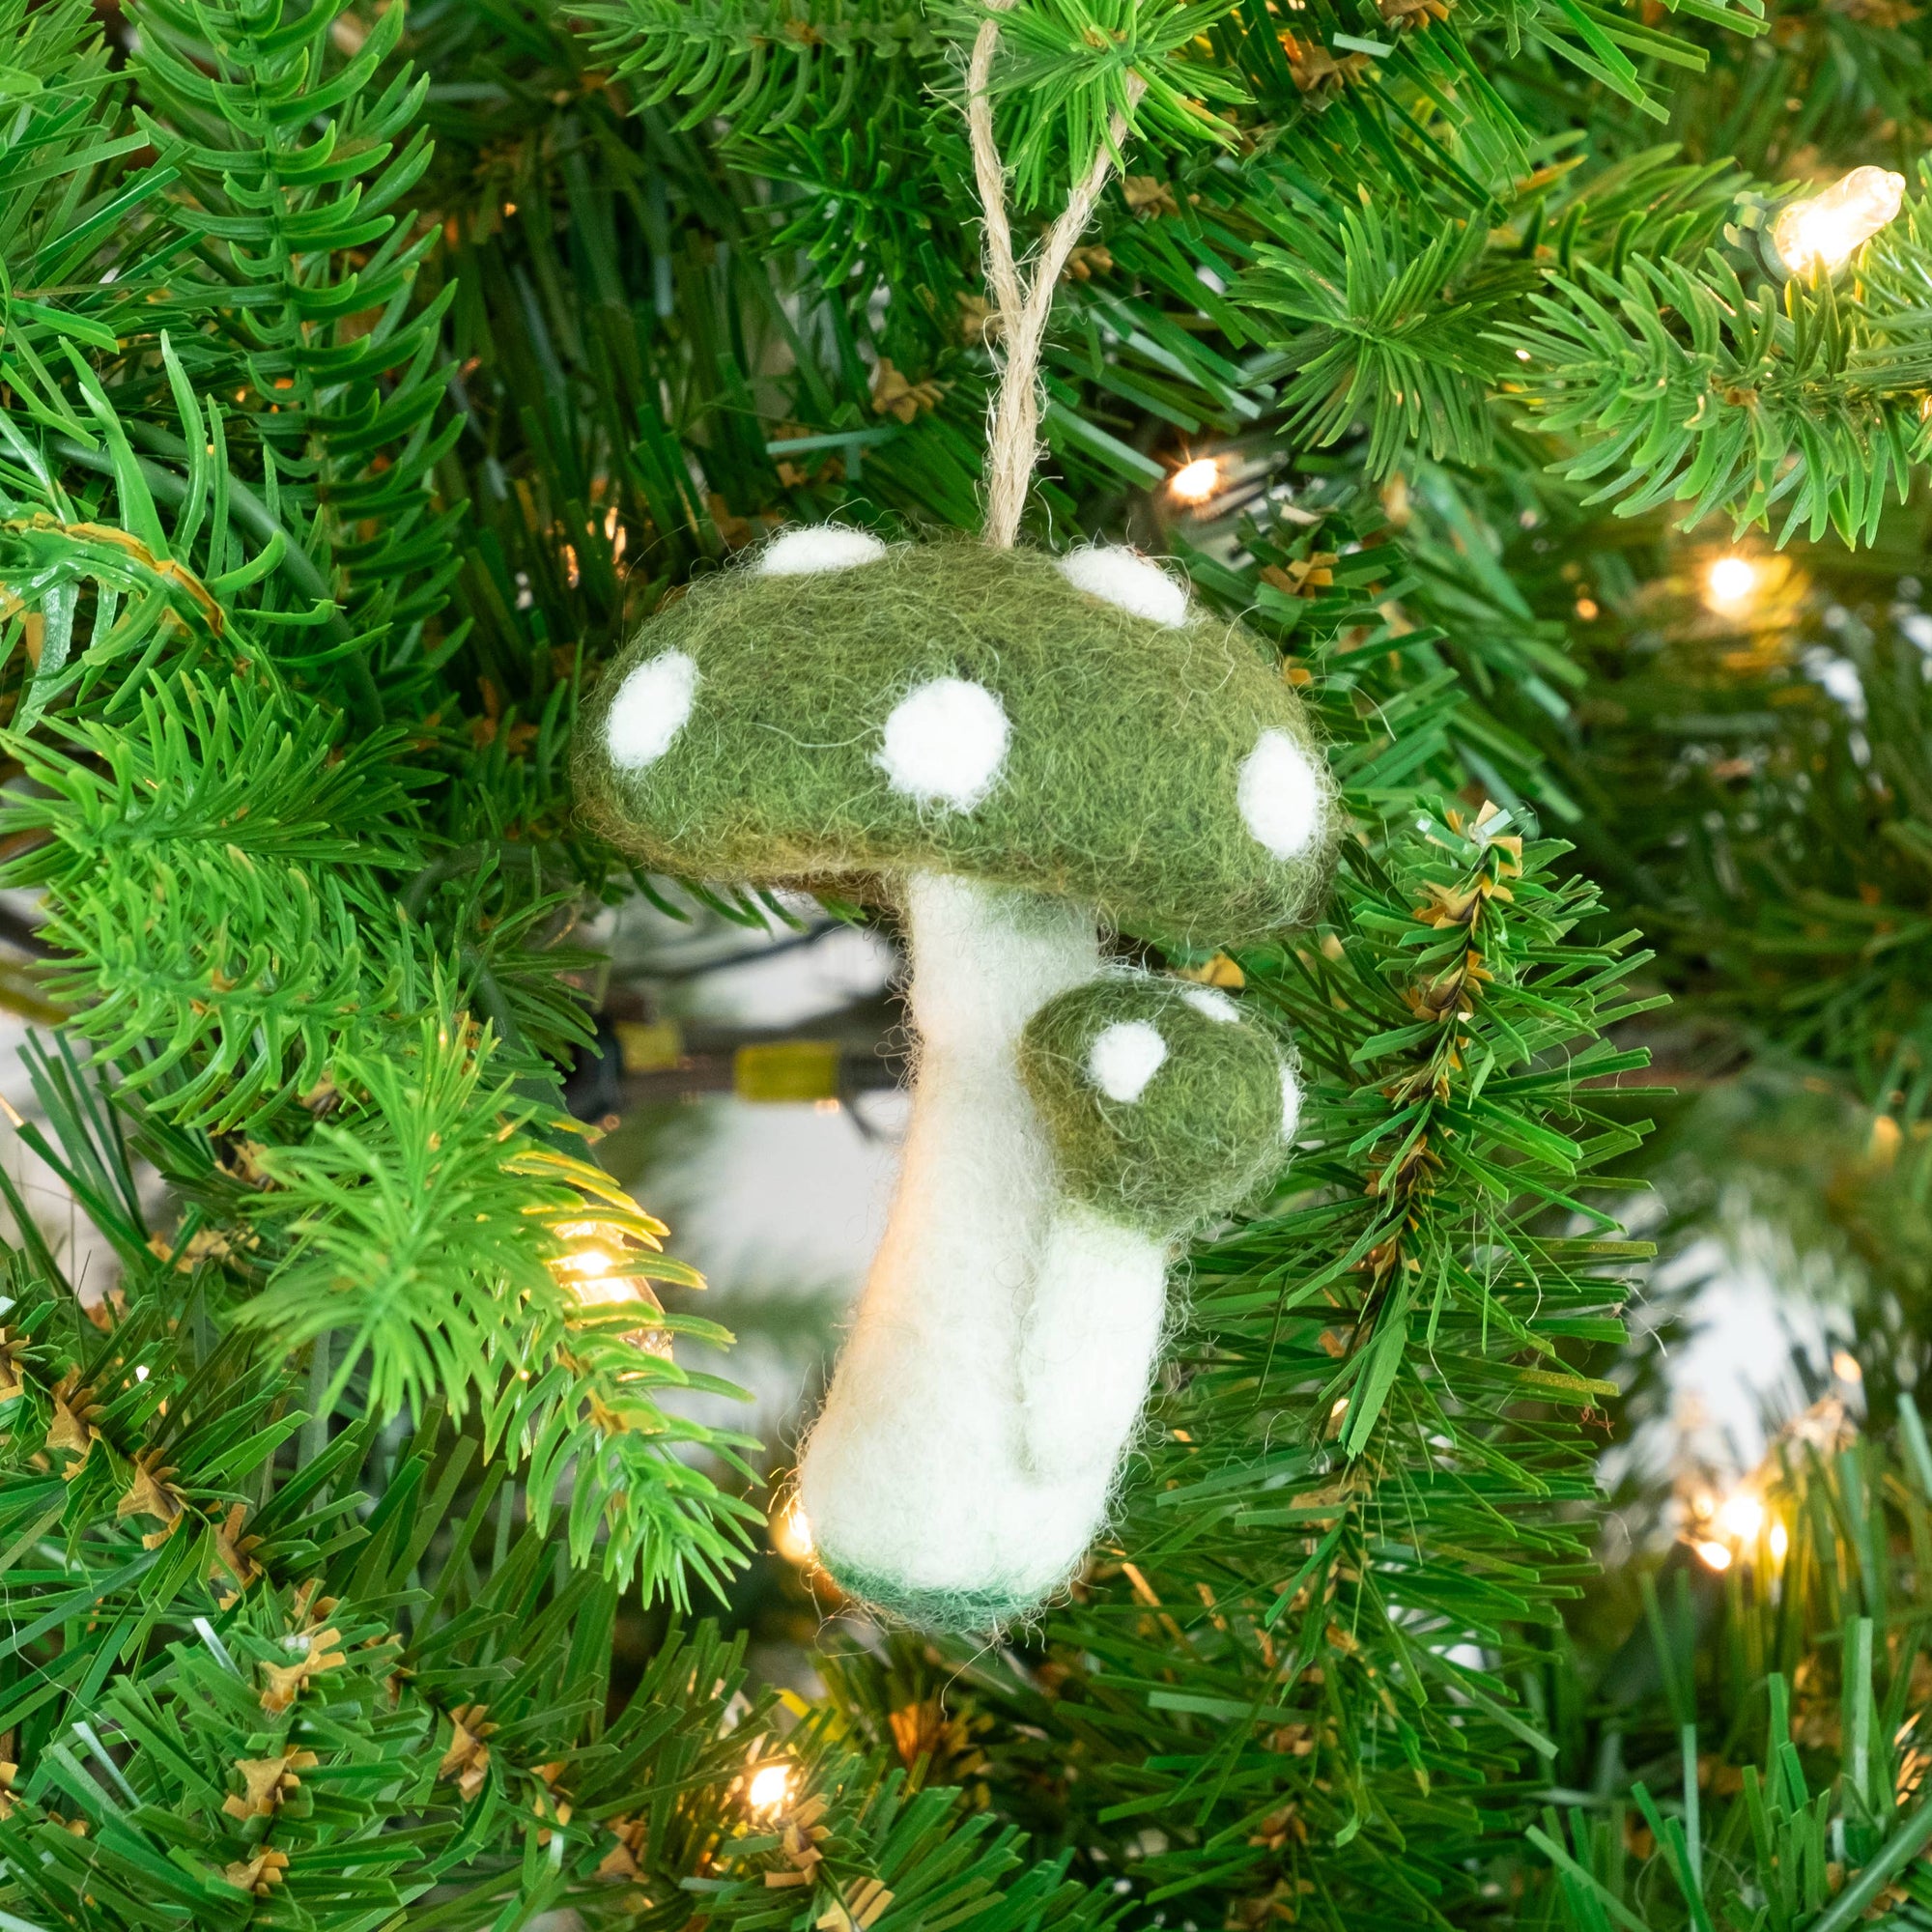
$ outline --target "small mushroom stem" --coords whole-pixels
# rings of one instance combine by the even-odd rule
[[[914,1106],[894,1207],[823,1411],[802,1453],[800,1497],[823,1563],[845,1587],[886,1607],[928,1623],[981,1624],[1032,1606],[1071,1571],[1101,1517],[1114,1463],[1144,1391],[1158,1326],[1165,1256],[1156,1242],[1108,1227],[1063,1196],[1043,1124],[1018,1075],[1016,1050],[1024,1025],[1046,1000],[1093,978],[1100,967],[1095,921],[1088,910],[1042,897],[923,873],[908,881],[912,1011],[921,1040]],[[1124,1284],[1141,1312],[1124,1324],[1110,1321],[1107,1304]],[[1054,1406],[1062,1409],[1042,1432],[1034,1419]]]
[[[1039,1476],[1089,1489],[1095,1517],[1103,1510],[1117,1462],[1145,1402],[1164,1319],[1170,1242],[1106,1218],[1079,1202],[1062,1196],[1056,1206],[1023,1338],[1021,1375],[1029,1464]]]

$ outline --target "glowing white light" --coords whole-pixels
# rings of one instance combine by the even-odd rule
[[[789,1807],[796,1777],[796,1767],[786,1762],[781,1761],[764,1765],[752,1776],[747,1792],[747,1806],[753,1814],[768,1817],[777,1815]]]
[[[1732,1550],[1725,1544],[1713,1540],[1697,1542],[1693,1547],[1698,1557],[1712,1572],[1722,1573],[1729,1568],[1733,1560]]]
[[[1204,503],[1216,494],[1222,480],[1219,462],[1211,457],[1201,457],[1188,462],[1169,479],[1168,492],[1179,502],[1195,506]]]
[[[812,1558],[815,1547],[810,1522],[795,1495],[776,1508],[770,1520],[771,1540],[779,1554],[794,1564],[803,1565]]]
[[[584,1305],[597,1305],[640,1299],[637,1279],[625,1272],[626,1259],[593,1243],[571,1249],[553,1263],[560,1281]]]
[[[1739,1543],[1753,1543],[1764,1526],[1766,1513],[1762,1504],[1754,1495],[1742,1492],[1730,1497],[1717,1513],[1714,1525],[1725,1535]]]
[[[1706,602],[1712,610],[1721,614],[1737,614],[1752,602],[1758,586],[1759,575],[1758,566],[1747,556],[1727,554],[1715,559],[1708,567],[1705,576]]]
[[[645,1277],[637,1272],[639,1257],[627,1244],[623,1230],[593,1219],[556,1223],[554,1233],[572,1245],[549,1261],[554,1279],[585,1310],[629,1303],[658,1314],[662,1309]],[[671,1360],[671,1335],[663,1326],[646,1326],[627,1331],[624,1340],[661,1359]]]
[[[1788,1552],[1790,1540],[1788,1532],[1782,1522],[1773,1523],[1768,1539],[1768,1546],[1773,1561],[1781,1563]]]
[[[1899,212],[1905,185],[1904,176],[1870,165],[1856,168],[1816,197],[1785,207],[1772,226],[1772,241],[1785,266],[1796,274],[1819,269],[1831,273],[1843,266],[1860,246],[1890,222]]]

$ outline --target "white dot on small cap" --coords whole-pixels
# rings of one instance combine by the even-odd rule
[[[887,546],[870,532],[840,526],[829,525],[783,531],[760,553],[755,566],[759,574],[769,576],[809,575],[847,570],[879,560],[887,554]]]
[[[936,678],[915,689],[895,707],[885,724],[881,749],[875,759],[894,790],[922,802],[966,810],[978,805],[991,789],[1004,763],[1010,736],[1009,723],[999,697],[985,687],[965,679]]]
[[[1168,1046],[1156,1029],[1146,1020],[1119,1021],[1104,1028],[1093,1040],[1087,1057],[1087,1072],[1095,1087],[1110,1099],[1127,1104],[1136,1101],[1167,1058]]]
[[[1323,790],[1307,754],[1289,732],[1273,728],[1264,730],[1240,768],[1237,782],[1237,802],[1240,815],[1252,836],[1275,858],[1287,861],[1304,852],[1316,838],[1323,811]]]
[[[1226,993],[1208,987],[1194,987],[1183,993],[1182,998],[1187,1005],[1209,1019],[1222,1023],[1237,1022],[1240,1016],[1237,1006]]]
[[[1152,560],[1125,547],[1095,547],[1074,551],[1058,561],[1062,574],[1076,589],[1142,617],[1168,627],[1178,627],[1186,621],[1189,601],[1185,587],[1159,568]]]
[[[607,724],[607,742],[611,762],[618,770],[643,770],[665,754],[691,715],[698,680],[697,665],[686,652],[672,650],[641,664],[627,676],[613,700]]]

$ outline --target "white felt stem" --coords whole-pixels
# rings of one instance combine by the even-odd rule
[[[1099,954],[1092,917],[1056,902],[923,874],[910,881],[911,1008],[922,1041],[914,1109],[893,1210],[822,1413],[802,1455],[800,1503],[833,1570],[904,1591],[1028,1597],[1047,1591],[1071,1570],[1098,1523],[1114,1461],[1144,1393],[1159,1321],[1159,1254],[1140,1238],[1091,1226],[1061,1198],[1043,1127],[1017,1075],[1016,1048],[1023,1026],[1046,1000],[1094,976]],[[1095,1311],[1094,1300],[1124,1295],[1138,1313]],[[1042,1423],[1035,1402],[1064,1405],[1065,1414]]]
[[[1101,1217],[1080,1203],[1063,1200],[1054,1218],[1040,1262],[1034,1302],[1024,1332],[1021,1361],[1022,1396],[1031,1462],[1041,1475],[1098,1485],[1094,1510],[1102,1509],[1114,1467],[1145,1402],[1164,1318],[1168,1243]]]

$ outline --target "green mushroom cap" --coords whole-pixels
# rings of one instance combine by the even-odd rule
[[[844,549],[837,563],[805,570],[781,559],[787,539],[704,582],[642,629],[588,704],[576,753],[578,790],[591,818],[613,843],[654,870],[755,884],[896,877],[926,869],[1078,900],[1130,930],[1195,943],[1252,941],[1306,916],[1325,878],[1337,820],[1321,753],[1298,700],[1262,646],[1239,627],[1185,608],[1181,590],[1137,558],[1125,562],[1173,600],[1174,622],[1157,621],[1079,587],[1053,557],[956,541],[888,549],[858,531],[795,532]]]
[[[1069,1194],[1109,1218],[1162,1236],[1179,1234],[1236,1208],[1285,1163],[1299,1090],[1276,1041],[1243,1016],[1226,993],[1137,973],[1105,976],[1052,998],[1030,1019],[1019,1044],[1019,1070],[1053,1143],[1061,1183]]]

